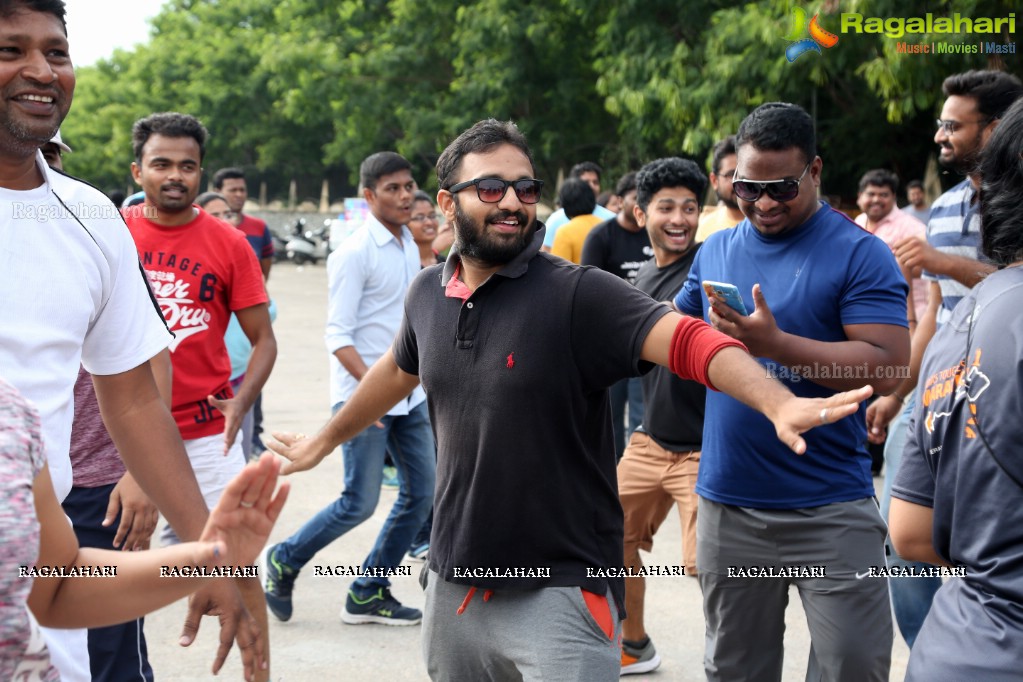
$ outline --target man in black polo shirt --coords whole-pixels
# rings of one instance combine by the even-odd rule
[[[455,229],[454,255],[445,263],[424,269],[408,289],[403,323],[393,347],[367,373],[353,396],[320,432],[311,438],[276,432],[271,449],[292,461],[285,472],[310,469],[340,444],[368,426],[423,381],[438,445],[437,488],[424,625],[424,653],[432,679],[456,680],[497,678],[617,680],[620,668],[620,622],[624,615],[622,513],[617,498],[616,472],[607,388],[619,379],[644,373],[655,363],[732,395],[766,414],[776,426],[779,438],[798,454],[806,450],[799,433],[853,413],[870,388],[819,399],[797,399],[731,339],[697,319],[683,317],[614,276],[597,269],[579,267],[540,251],[546,229],[534,217],[541,190],[527,143],[515,125],[491,119],[477,123],[451,143],[438,160],[438,205]]]

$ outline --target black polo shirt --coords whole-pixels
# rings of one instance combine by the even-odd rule
[[[406,297],[404,319],[394,345],[394,357],[401,370],[419,375],[426,392],[438,449],[435,513],[429,563],[446,581],[493,589],[532,589],[550,586],[577,586],[602,595],[610,584],[621,613],[624,609],[624,580],[599,576],[596,570],[623,566],[623,517],[618,495],[608,387],[621,379],[645,373],[652,365],[640,360],[641,346],[652,327],[669,310],[619,278],[595,268],[578,266],[540,251],[545,230],[541,224],[528,248],[463,301],[445,296],[445,288],[459,259],[455,252],[445,264],[427,268],[413,281]],[[550,577],[528,576],[528,569],[549,569]],[[519,577],[500,577],[518,569]]]

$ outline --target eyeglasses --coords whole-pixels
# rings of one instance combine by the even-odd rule
[[[787,202],[796,198],[800,190],[800,183],[812,164],[812,160],[797,179],[784,179],[765,181],[755,181],[733,177],[733,190],[736,196],[747,202],[755,202],[766,192],[771,199],[778,202]]]
[[[504,197],[509,186],[513,188],[517,198],[522,204],[535,204],[539,202],[543,185],[543,181],[535,179],[525,179],[509,181],[498,178],[478,178],[453,185],[448,191],[454,194],[474,185],[476,189],[479,200],[485,203],[499,203]]]
[[[947,135],[951,136],[963,127],[973,122],[963,122],[952,120],[948,120],[936,119],[936,127],[941,130]],[[982,127],[986,126],[996,117],[984,117],[974,121]]]
[[[438,216],[432,212],[428,214],[416,214],[412,216],[409,220],[409,222],[421,222],[429,220],[436,222],[438,221]]]

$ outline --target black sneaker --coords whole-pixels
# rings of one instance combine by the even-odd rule
[[[375,623],[394,626],[402,626],[419,624],[423,618],[420,610],[403,606],[391,594],[389,588],[379,588],[376,592],[360,598],[353,590],[349,590],[345,606],[341,613],[341,621],[348,624],[358,624]]]
[[[299,572],[279,562],[275,556],[277,545],[267,547],[262,560],[262,565],[265,577],[264,588],[267,605],[272,614],[281,621],[289,621],[292,615],[292,591]]]

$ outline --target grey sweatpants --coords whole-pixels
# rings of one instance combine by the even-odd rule
[[[700,498],[698,511],[697,561],[707,623],[704,664],[709,682],[778,682],[782,676],[784,619],[791,584],[798,588],[812,640],[806,678],[807,682],[888,682],[893,633],[887,578],[869,576],[870,567],[885,567],[884,544],[887,529],[872,498],[795,510],[768,510],[729,506]],[[747,575],[770,568],[817,569],[815,577],[736,577],[740,567]]]
[[[578,682],[618,682],[621,658],[620,647],[621,625],[609,591],[607,596],[614,629],[610,638],[600,627],[590,612],[578,587],[552,587],[525,591],[495,590],[485,602],[483,589],[478,589],[461,614],[456,613],[469,592],[469,587],[444,581],[432,570],[428,576],[423,623],[423,650],[428,671],[432,680],[446,682],[509,682],[513,681]]]

